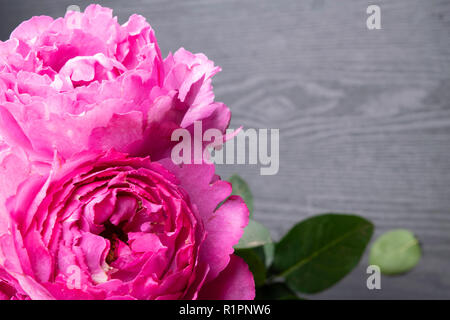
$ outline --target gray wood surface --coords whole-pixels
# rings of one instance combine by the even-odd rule
[[[122,23],[134,12],[146,16],[155,29],[164,55],[182,46],[194,52],[203,52],[224,69],[214,81],[217,98],[229,105],[233,112],[232,127],[280,128],[280,173],[275,176],[260,176],[257,166],[221,166],[218,171],[225,176],[237,172],[247,179],[255,196],[255,218],[270,227],[274,238],[278,238],[293,224],[306,217],[323,212],[354,212],[370,219],[376,224],[376,235],[393,228],[410,228],[420,237],[424,254],[420,264],[412,271],[403,277],[382,277],[382,290],[370,292],[366,287],[367,255],[361,262],[358,268],[335,287],[313,298],[366,299],[388,298],[438,299],[450,297],[450,0],[444,0],[207,0],[181,1],[146,0],[122,1],[97,1],[114,9]],[[8,1],[0,0],[0,39],[6,39],[15,26],[23,20],[37,14],[63,15],[68,4],[77,4],[84,8],[88,2],[71,0]],[[369,4],[379,4],[382,11],[382,30],[369,31],[366,27],[366,9]]]

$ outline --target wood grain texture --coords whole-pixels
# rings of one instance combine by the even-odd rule
[[[279,128],[281,136],[280,147],[280,173],[275,176],[260,176],[257,166],[222,166],[217,170],[226,177],[236,172],[247,179],[255,196],[255,218],[270,227],[274,237],[278,238],[296,222],[306,217],[323,212],[354,212],[370,219],[376,224],[376,235],[393,228],[409,228],[420,238],[424,254],[418,266],[404,277],[382,277],[382,291],[369,291],[366,287],[367,255],[355,271],[332,289],[313,297],[347,299],[450,298],[450,1],[446,0],[339,0],[266,0],[97,1],[114,9],[122,23],[134,12],[146,16],[156,31],[163,53],[174,51],[181,46],[195,52],[203,52],[224,69],[214,81],[217,98],[229,105],[233,112],[232,127],[261,128]],[[6,39],[15,26],[26,18],[38,14],[61,16],[69,4],[77,4],[84,8],[88,2],[71,0],[9,1],[0,0],[0,39]],[[366,27],[366,9],[369,4],[379,4],[382,11],[382,30],[369,31]]]

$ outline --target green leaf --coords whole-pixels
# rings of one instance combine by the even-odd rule
[[[271,242],[264,245],[263,248],[265,259],[265,263],[267,268],[271,266],[273,262],[274,258],[275,248],[275,244],[272,242]]]
[[[242,197],[248,208],[250,213],[250,217],[254,216],[253,215],[253,196],[248,185],[239,175],[235,174],[235,175],[231,176],[228,181],[232,184],[232,195],[238,195]]]
[[[266,268],[264,263],[255,251],[251,249],[238,249],[240,250],[235,250],[235,254],[243,258],[248,265],[250,270],[254,277],[256,288],[261,286],[265,283],[266,277]]]
[[[306,293],[316,293],[328,288],[338,282],[354,268],[358,263],[373,233],[373,227],[372,223],[363,218],[354,215],[326,214],[313,217],[301,222],[292,228],[276,246],[275,251],[274,268],[280,277],[284,278],[289,286],[296,291]]]
[[[266,268],[269,268],[272,264],[274,256],[275,244],[272,242],[268,243],[265,244],[265,245],[253,248],[254,251],[265,264]]]
[[[245,228],[244,233],[238,244],[235,247],[236,249],[253,248],[264,245],[271,242],[271,238],[269,230],[261,224],[251,219],[250,219],[247,227]]]
[[[421,250],[419,242],[411,231],[403,229],[399,229],[395,230],[392,230],[381,235],[374,243],[370,252],[369,263],[372,265],[378,265],[382,273],[388,275],[394,275],[404,273],[414,268],[421,258]]]
[[[287,286],[283,283],[272,283],[274,284],[269,284],[257,289],[256,292],[256,296],[255,300],[300,300],[300,298]]]

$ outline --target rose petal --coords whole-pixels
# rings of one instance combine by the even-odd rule
[[[217,278],[212,281],[207,283],[201,290],[199,295],[199,299],[204,300],[253,300],[255,297],[255,285],[253,276],[244,260],[238,256],[232,255],[229,264],[226,269],[221,272]]]

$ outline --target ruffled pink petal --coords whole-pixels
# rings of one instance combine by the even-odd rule
[[[229,263],[226,269],[222,271],[216,279],[205,284],[199,294],[199,299],[204,300],[253,300],[255,297],[255,285],[253,276],[244,260],[238,256],[232,255]]]
[[[89,233],[84,233],[81,239],[80,246],[83,251],[86,262],[92,277],[92,280],[96,283],[102,283],[107,281],[108,277],[105,271],[105,259],[110,247],[109,241],[102,237]]]
[[[23,147],[26,150],[31,150],[32,148],[30,141],[24,133],[22,129],[16,120],[10,112],[4,106],[0,106],[0,136],[10,145]]]
[[[22,41],[32,44],[37,40],[42,33],[44,31],[52,24],[54,20],[48,16],[36,16],[27,21],[20,24],[11,34],[11,38],[15,38]]]
[[[16,274],[12,274],[26,294],[33,300],[55,300],[55,297],[42,285],[38,282],[32,277],[26,275],[20,274]]]
[[[24,300],[29,298],[20,286],[16,279],[10,276],[4,269],[0,267],[0,300],[11,300],[15,299],[20,300]]]
[[[6,212],[5,204],[7,199],[15,194],[20,183],[26,179],[31,174],[31,166],[23,154],[18,150],[14,151],[8,147],[0,151],[0,235],[8,232],[9,216]]]
[[[210,271],[207,279],[210,280],[216,277],[227,265],[231,255],[234,251],[233,246],[237,244],[242,236],[245,228],[248,224],[249,212],[245,202],[238,196],[232,196],[216,211],[217,206],[231,194],[232,190],[231,186],[227,181],[218,180],[212,183],[216,176],[214,174],[214,165],[203,164],[203,165],[186,165],[180,166],[174,165],[170,159],[165,159],[160,162],[180,180],[181,187],[187,191],[191,200],[197,207],[204,223],[207,234],[207,237],[201,248],[200,255],[201,261],[207,262],[210,266]]]
[[[207,237],[200,252],[200,258],[204,261],[208,261],[211,267],[210,279],[214,277],[216,272],[219,272],[225,268],[229,261],[229,257],[234,251],[233,246],[237,244],[242,236],[245,228],[248,223],[249,211],[243,200],[237,196],[231,196],[205,223]]]
[[[40,282],[44,283],[49,281],[53,270],[53,260],[48,250],[45,246],[40,235],[36,230],[32,230],[25,236],[24,243],[28,251],[32,252],[34,254],[29,255],[30,259],[31,266],[33,270],[35,278]]]
[[[141,112],[135,111],[124,114],[114,114],[106,127],[98,127],[93,130],[89,139],[90,148],[96,150],[104,150],[113,149],[122,152],[134,153],[142,141],[143,135],[143,117]]]

